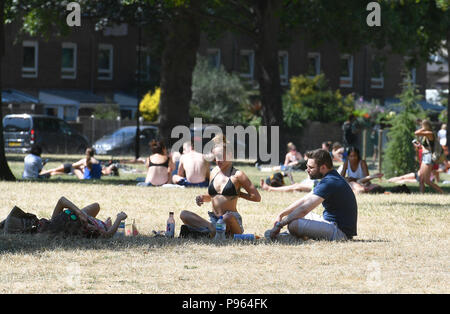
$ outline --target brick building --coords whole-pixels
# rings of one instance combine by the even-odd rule
[[[145,89],[158,84],[159,77],[157,60],[161,57],[152,55],[151,44],[143,40],[139,45],[138,38],[138,30],[134,27],[123,24],[100,31],[94,31],[94,23],[83,19],[81,27],[75,27],[69,36],[61,38],[40,39],[18,34],[19,24],[6,24],[6,49],[2,64],[3,89],[19,91],[39,100],[39,105],[30,104],[30,110],[24,107],[4,102],[11,112],[18,110],[24,111],[37,110],[69,120],[74,120],[80,115],[90,115],[96,106],[114,103],[119,103],[122,118],[132,118],[136,109],[137,50],[141,50],[141,80]],[[290,77],[301,74],[313,76],[323,72],[326,76],[332,88],[341,90],[343,94],[354,93],[361,95],[366,99],[376,98],[382,100],[395,97],[401,90],[400,85],[403,79],[401,73],[405,61],[402,56],[378,52],[366,47],[353,54],[340,53],[336,44],[327,43],[318,48],[312,48],[305,40],[294,39],[290,46],[279,51],[281,84],[287,89]],[[211,63],[216,65],[223,64],[227,70],[239,73],[241,77],[250,81],[255,80],[257,74],[254,69],[255,53],[251,43],[242,36],[227,33],[219,39],[212,42],[202,36],[199,54],[209,57]],[[420,91],[424,95],[426,83],[426,65],[411,70],[413,80],[419,87]]]

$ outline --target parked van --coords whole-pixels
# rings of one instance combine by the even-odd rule
[[[11,114],[5,116],[3,120],[3,133],[5,145],[5,152],[12,153],[29,153],[32,144],[37,143],[42,147],[44,153],[57,153],[61,154],[74,153],[78,153],[83,154],[88,146],[88,139],[64,121],[58,118],[44,115],[26,114]]]

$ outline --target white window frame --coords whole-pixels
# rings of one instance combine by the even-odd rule
[[[218,56],[216,58],[216,62],[215,67],[218,68],[220,67],[221,63],[221,50],[218,48],[211,48],[207,49],[207,56],[209,61],[209,56],[214,54],[214,55]]]
[[[313,76],[308,75],[307,77],[312,78],[315,76],[319,75],[321,71],[320,64],[321,66],[321,58],[320,53],[316,52],[311,52],[307,54],[308,62],[308,66],[309,64],[309,60],[310,58],[314,58],[315,60],[315,75]]]
[[[279,51],[278,55],[280,56],[278,57],[283,57],[283,62],[282,66],[284,70],[284,76],[281,72],[280,75],[280,84],[284,86],[288,85],[289,83],[289,55],[287,51]]]
[[[61,78],[64,79],[76,79],[77,73],[77,44],[75,43],[67,42],[63,42],[62,45],[62,49],[73,49],[74,53],[73,54],[74,61],[73,59],[73,67],[71,68],[65,68],[61,66]],[[72,74],[71,75],[67,74],[63,74],[63,72],[72,72]]]
[[[349,72],[350,76],[344,77],[346,76],[340,76],[340,87],[346,88],[350,88],[353,87],[353,75],[354,59],[352,55],[346,54],[344,54],[340,56],[340,61],[343,59],[348,59]],[[342,69],[340,68],[339,68],[340,70]]]
[[[371,76],[370,80],[372,89],[383,89],[384,87],[384,71],[385,70],[383,69],[380,77],[373,77]],[[377,56],[373,55],[372,57],[372,61],[371,66],[372,67],[375,60]],[[383,63],[383,68],[384,68],[384,64]]]
[[[27,47],[33,47],[35,50],[34,59],[34,63],[35,63],[34,67],[26,67],[22,66],[22,77],[25,78],[37,78],[38,76],[38,64],[39,46],[37,41],[23,41],[22,46],[22,48]],[[22,58],[22,62],[23,64],[23,60]]]
[[[103,50],[107,50],[110,52],[109,67],[108,69],[100,69],[98,63],[97,67],[97,73],[98,71],[97,79],[100,80],[112,80],[113,78],[113,62],[114,58],[113,45],[111,44],[99,44],[98,51]],[[98,76],[101,74],[106,74],[109,76]]]
[[[255,54],[253,50],[242,50],[240,51],[240,55],[241,59],[243,56],[249,56],[249,58],[250,72],[246,73],[242,73],[241,71],[240,75],[242,78],[246,78],[250,80],[253,80],[254,74],[254,62]]]

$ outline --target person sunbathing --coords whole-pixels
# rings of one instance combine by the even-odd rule
[[[96,217],[100,211],[100,205],[97,203],[93,203],[81,209],[80,209],[68,199],[62,196],[57,202],[54,209],[50,220],[46,219],[41,219],[39,222],[38,232],[41,233],[57,234],[77,236],[81,236],[91,238],[101,237],[106,238],[112,237],[116,232],[121,222],[127,218],[127,214],[123,212],[118,213],[113,224],[111,218],[107,218],[104,222]]]

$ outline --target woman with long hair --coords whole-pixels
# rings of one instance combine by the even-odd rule
[[[41,172],[41,175],[47,175],[51,176],[67,174],[72,173],[76,175],[78,179],[100,179],[102,175],[111,175],[109,174],[119,175],[118,169],[116,165],[114,164],[104,167],[100,164],[100,162],[94,157],[95,151],[93,148],[87,148],[85,152],[85,157],[74,163],[64,163],[58,167]]]
[[[422,160],[419,171],[419,182],[420,192],[424,194],[426,184],[433,188],[436,192],[443,194],[443,190],[436,184],[431,181],[431,175],[433,168],[434,164],[432,160],[432,155],[433,151],[434,143],[437,139],[432,129],[431,123],[427,120],[422,120],[421,128],[414,132],[416,136],[420,137],[420,141],[422,145]]]
[[[145,182],[140,183],[137,185],[144,186],[160,186],[171,182],[171,175],[174,168],[174,165],[171,158],[169,156],[166,148],[163,142],[161,141],[152,140],[149,144],[151,148],[152,154],[147,158],[145,163],[147,168],[148,168],[146,177]]]
[[[261,197],[256,188],[244,172],[238,169],[234,168],[232,161],[232,151],[228,146],[224,135],[219,135],[214,138],[214,144],[212,151],[217,166],[210,172],[209,184],[207,194],[199,195],[196,198],[196,204],[199,206],[206,202],[212,202],[212,211],[208,212],[210,221],[207,220],[192,212],[185,210],[181,211],[180,218],[185,224],[198,230],[206,230],[212,238],[215,234],[216,230],[215,225],[221,215],[226,224],[226,234],[232,236],[235,234],[242,234],[244,230],[241,217],[237,210],[237,200],[241,198],[254,202],[260,202]],[[246,192],[241,192],[242,187]]]
[[[348,152],[348,157],[342,168],[340,172],[341,176],[345,177],[352,189],[355,194],[364,193],[385,192],[381,186],[371,183],[370,180],[377,178],[381,178],[384,174],[378,173],[373,175],[369,175],[368,167],[366,161],[361,159],[360,153],[358,149],[354,147],[349,147]]]

